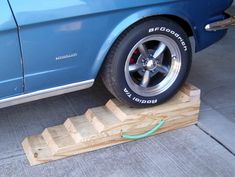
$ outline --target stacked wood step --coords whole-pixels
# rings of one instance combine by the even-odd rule
[[[164,126],[155,133],[160,133],[179,128],[191,125],[196,123],[198,118],[200,103],[200,90],[189,84],[185,84],[185,86],[169,101],[161,105],[149,108],[139,109],[130,108],[122,104],[115,99],[109,100],[105,106],[88,109],[84,115],[71,118],[68,118],[63,125],[56,126],[47,128],[39,135],[28,137],[22,143],[24,150],[31,165],[36,165],[78,154],[130,141],[130,140],[121,138],[123,134],[131,134],[129,135],[141,134],[153,128],[160,120],[164,120],[165,122]]]

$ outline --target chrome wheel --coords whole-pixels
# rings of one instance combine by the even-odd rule
[[[181,64],[181,53],[179,48],[176,42],[172,39],[165,35],[157,34],[146,37],[141,40],[133,47],[128,56],[126,61],[124,70],[125,74],[125,78],[128,85],[136,94],[146,97],[156,96],[162,93],[171,87],[177,78],[180,72]]]

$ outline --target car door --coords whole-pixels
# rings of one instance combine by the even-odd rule
[[[90,45],[94,43],[92,39],[93,34],[89,34],[89,33],[90,29],[84,27],[90,26],[98,21],[88,21],[82,17],[84,10],[88,11],[87,1],[81,0],[49,0],[51,1],[45,0],[38,1],[32,0],[11,0],[9,1],[19,27],[19,34],[21,41],[23,57],[25,84],[25,92],[27,93],[62,86],[69,84],[76,83],[93,79],[92,70],[93,61],[98,50],[94,45],[92,50]],[[95,41],[97,43],[101,45],[101,41]]]
[[[15,22],[10,8],[7,2],[7,0],[4,0],[0,1],[0,99],[15,96],[23,93],[23,73],[21,59],[19,42],[17,32],[17,27]]]

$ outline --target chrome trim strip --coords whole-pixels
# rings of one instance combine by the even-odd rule
[[[233,16],[224,20],[219,21],[209,24],[208,23],[205,27],[206,31],[214,31],[226,29],[232,26],[235,26],[235,16]]]
[[[94,82],[94,79],[91,80],[83,81],[82,82],[74,83],[57,87],[52,88],[38,91],[13,97],[8,98],[0,100],[0,108],[2,108],[19,104],[37,100],[45,98],[63,94],[80,90],[88,88],[92,86]]]

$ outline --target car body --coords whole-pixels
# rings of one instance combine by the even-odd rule
[[[195,40],[195,51],[197,52],[207,47],[222,38],[225,34],[226,30],[209,31],[204,27],[211,23],[223,20],[228,17],[224,12],[231,4],[233,0],[147,0],[72,0],[41,0],[39,3],[32,0],[0,0],[0,49],[0,107],[4,107],[25,102],[74,91],[87,88],[92,86],[109,51],[113,44],[120,34],[133,24],[145,19],[160,16],[165,16],[175,21],[185,29],[188,34],[193,36]]]

